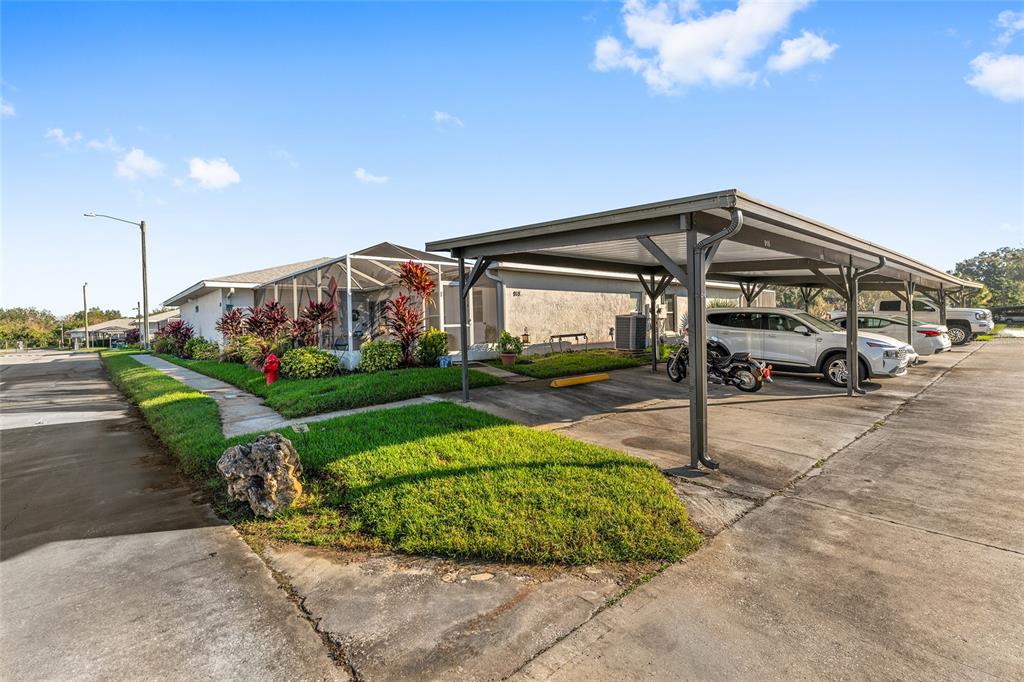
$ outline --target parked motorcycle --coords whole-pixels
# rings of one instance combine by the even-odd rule
[[[731,354],[726,347],[717,337],[711,336],[707,343],[707,368],[708,380],[712,383],[735,386],[739,390],[745,392],[755,392],[761,389],[765,381],[772,382],[771,373],[771,366],[752,358],[749,353],[741,353]],[[674,382],[680,382],[688,375],[689,357],[688,345],[684,343],[668,358],[667,369],[669,377]]]

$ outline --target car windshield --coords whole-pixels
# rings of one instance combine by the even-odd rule
[[[842,331],[842,328],[830,322],[807,313],[801,313],[796,313],[796,317],[812,328],[821,331]]]

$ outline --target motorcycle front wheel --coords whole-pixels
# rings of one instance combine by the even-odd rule
[[[762,387],[763,381],[758,379],[750,370],[744,369],[733,370],[731,376],[739,383],[735,384],[737,389],[744,392],[758,392]]]
[[[682,381],[686,374],[685,367],[681,359],[674,355],[667,364],[667,370],[669,378],[674,382],[678,383]]]

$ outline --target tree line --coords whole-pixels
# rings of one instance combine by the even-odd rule
[[[67,345],[67,331],[84,326],[84,312],[80,311],[60,317],[56,316],[49,310],[32,307],[17,307],[15,308],[0,308],[0,345],[7,348],[21,341],[28,347],[39,347],[56,346],[60,344],[62,325],[65,333],[65,345]],[[89,310],[89,325],[123,317],[120,311],[115,309],[104,310],[98,307],[94,307]]]

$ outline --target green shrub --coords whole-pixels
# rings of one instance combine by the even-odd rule
[[[153,342],[153,348],[154,352],[162,354],[179,355],[179,350],[173,338],[164,336],[166,337],[157,337]]]
[[[397,369],[401,364],[403,357],[401,343],[382,339],[366,343],[361,348],[361,357],[359,367],[361,371],[369,373]]]
[[[215,360],[219,359],[220,351],[218,344],[200,337],[194,337],[185,342],[183,357],[199,360]]]
[[[523,344],[520,338],[505,330],[501,332],[498,341],[498,345],[500,353],[509,353],[520,354],[523,350]]]
[[[283,354],[280,368],[283,375],[288,378],[301,379],[310,379],[330,376],[338,372],[338,358],[329,352],[310,347],[302,347],[289,350]]]
[[[438,366],[440,358],[448,353],[448,334],[440,329],[432,328],[420,335],[416,352],[417,361],[421,365],[427,367],[434,367]]]

